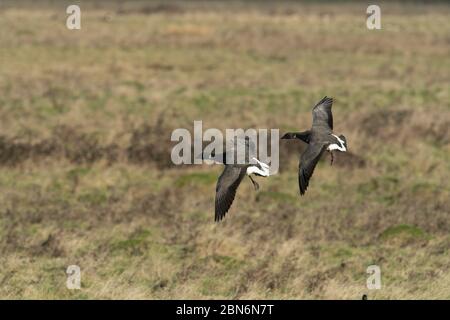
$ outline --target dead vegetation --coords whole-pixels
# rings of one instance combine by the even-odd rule
[[[0,85],[0,298],[126,298],[221,298],[232,299],[285,298],[321,298],[360,299],[364,293],[370,298],[449,298],[450,160],[448,69],[448,5],[384,4],[383,33],[367,31],[364,24],[365,8],[354,3],[343,5],[286,2],[278,5],[234,2],[228,6],[221,2],[134,2],[102,4],[84,1],[82,31],[69,33],[62,22],[65,15],[50,3],[37,10],[36,5],[5,1],[0,6],[0,38],[2,42]],[[170,160],[172,129],[183,127],[191,131],[194,120],[203,120],[204,128],[279,128],[281,132],[309,128],[312,104],[324,95],[334,96],[335,130],[347,136],[350,152],[338,155],[331,168],[328,155],[319,163],[306,196],[299,197],[297,189],[298,156],[304,145],[300,142],[280,142],[280,174],[260,181],[261,188],[256,194],[250,183],[243,182],[228,217],[220,224],[213,224],[215,182],[222,168],[215,166],[174,166]],[[373,263],[381,266],[383,286],[378,292],[366,290],[366,268]],[[78,263],[82,272],[82,290],[66,290],[66,267]]]

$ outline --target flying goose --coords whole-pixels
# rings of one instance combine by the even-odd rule
[[[238,137],[232,147],[224,152],[223,154],[213,155],[205,158],[210,160],[213,159],[217,162],[225,165],[225,167],[218,179],[216,187],[215,204],[215,221],[219,221],[223,219],[228,211],[235,197],[236,191],[246,174],[253,184],[255,191],[259,189],[258,183],[252,178],[252,174],[257,176],[268,177],[269,175],[269,166],[254,157],[250,160],[249,159],[250,155],[255,154],[255,147],[248,137],[242,138]],[[234,163],[227,163],[227,154],[235,152],[236,157]],[[241,152],[245,152],[245,155],[242,155],[244,160],[242,164],[238,164],[236,159],[240,159]]]
[[[333,132],[333,118],[331,109],[332,107],[333,99],[326,96],[314,106],[312,110],[313,120],[311,129],[303,132],[290,132],[283,135],[281,139],[299,139],[308,144],[306,149],[301,156],[301,159],[299,165],[299,184],[300,194],[304,196],[315,167],[324,151],[326,150],[331,154],[330,166],[333,162],[333,151],[336,150],[343,152],[347,152],[347,145],[346,138],[342,135],[337,136]]]

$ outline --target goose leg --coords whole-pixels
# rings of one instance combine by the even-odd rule
[[[248,176],[252,182],[255,189],[256,192],[259,188],[259,184],[255,181],[253,179],[250,175]]]
[[[334,165],[333,164],[334,159],[333,154],[333,153],[331,150],[330,152],[331,157],[330,162],[330,166]]]

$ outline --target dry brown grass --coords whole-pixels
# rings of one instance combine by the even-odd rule
[[[82,31],[68,31],[65,27],[65,5],[44,5],[7,1],[0,5],[0,178],[0,298],[152,299],[156,298],[295,299],[359,299],[366,292],[370,299],[450,298],[449,257],[450,172],[449,7],[443,4],[426,5],[382,3],[383,31],[368,31],[365,27],[365,7],[357,3],[296,4],[177,2],[166,4],[151,2],[104,3],[82,2]],[[337,131],[346,134],[351,152],[339,156],[334,167],[320,162],[305,198],[297,195],[297,156],[303,145],[281,141],[280,154],[283,159],[280,174],[261,181],[261,190],[255,194],[250,183],[243,183],[224,222],[213,224],[214,183],[222,168],[215,166],[173,166],[170,161],[170,134],[175,127],[192,128],[194,120],[203,120],[205,128],[280,128],[281,132],[310,126],[310,106],[324,95],[335,96],[334,114]],[[383,289],[371,292],[365,288],[367,266],[375,263],[381,266]],[[82,269],[82,290],[71,291],[66,288],[66,266],[77,263]]]

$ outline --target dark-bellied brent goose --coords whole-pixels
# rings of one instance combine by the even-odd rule
[[[269,177],[269,166],[250,155],[256,155],[255,146],[248,136],[244,137],[237,137],[231,147],[225,150],[222,154],[202,155],[203,159],[208,160],[213,160],[217,163],[224,164],[224,169],[217,182],[215,200],[215,221],[219,221],[223,219],[230,208],[238,188],[245,175],[249,177],[254,186],[255,190],[259,189],[258,183],[253,179],[251,175]],[[233,152],[235,157],[232,161],[228,161],[228,157],[226,156]],[[244,160],[238,163],[238,159]]]
[[[343,152],[347,152],[347,143],[346,138],[342,135],[337,135],[333,133],[333,118],[331,109],[332,107],[333,99],[326,96],[314,106],[312,110],[313,120],[311,129],[303,132],[290,132],[283,135],[280,139],[299,139],[308,144],[306,149],[301,156],[298,173],[300,194],[304,196],[315,167],[324,151],[327,150],[331,156],[331,160],[330,164],[332,165],[333,161],[333,151],[336,150]]]

